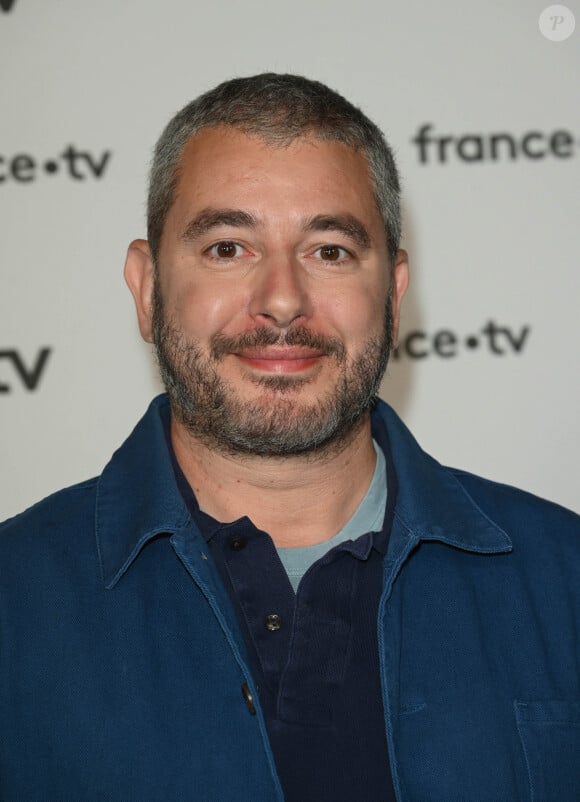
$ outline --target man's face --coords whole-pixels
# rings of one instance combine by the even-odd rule
[[[406,263],[400,254],[391,283],[384,226],[375,204],[366,159],[341,143],[302,138],[280,148],[234,129],[207,128],[194,137],[184,151],[176,199],[165,224],[159,255],[151,329],[163,377],[179,422],[207,444],[231,452],[276,455],[308,452],[343,441],[364,418],[386,367],[394,323],[398,324],[399,302],[406,286]]]

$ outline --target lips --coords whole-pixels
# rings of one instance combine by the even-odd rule
[[[245,349],[235,353],[235,356],[248,366],[258,370],[277,373],[294,373],[306,370],[316,364],[324,355],[321,351],[298,346],[287,346],[285,347],[264,347],[252,349]]]

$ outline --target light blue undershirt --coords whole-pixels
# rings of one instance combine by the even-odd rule
[[[386,463],[384,455],[377,443],[373,439],[373,443],[377,457],[374,473],[367,492],[352,516],[340,531],[330,539],[311,546],[277,549],[278,555],[288,575],[295,593],[302,577],[310,566],[338,544],[347,540],[354,540],[364,534],[374,531],[380,531],[383,525],[387,498]]]

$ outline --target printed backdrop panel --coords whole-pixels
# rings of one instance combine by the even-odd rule
[[[525,488],[578,510],[578,372],[580,107],[576,88],[580,65],[579,31],[572,31],[573,5],[566,14],[547,12],[537,24],[545,6],[527,2],[472,4],[450,0],[427,6],[420,0],[399,4],[377,0],[274,3],[265,1],[194,3],[186,0],[80,3],[72,1],[0,0],[0,194],[2,291],[0,295],[0,441],[2,445],[0,520],[58,488],[99,472],[159,388],[153,356],[139,338],[132,303],[121,279],[125,248],[132,238],[143,235],[146,177],[152,146],[168,118],[187,101],[225,78],[268,70],[298,72],[328,83],[359,105],[381,125],[396,150],[405,186],[405,244],[411,255],[413,282],[404,310],[400,345],[381,388],[425,447],[443,461]]]

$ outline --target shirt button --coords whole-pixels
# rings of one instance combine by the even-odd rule
[[[247,541],[245,537],[241,536],[232,536],[229,541],[230,548],[235,551],[239,551],[243,549],[246,545]]]
[[[278,631],[282,626],[282,619],[279,615],[275,614],[270,614],[265,617],[265,624],[266,628],[270,631]]]
[[[254,703],[253,696],[249,687],[247,683],[243,683],[241,687],[243,697],[249,712],[252,716],[256,714],[256,709]]]

